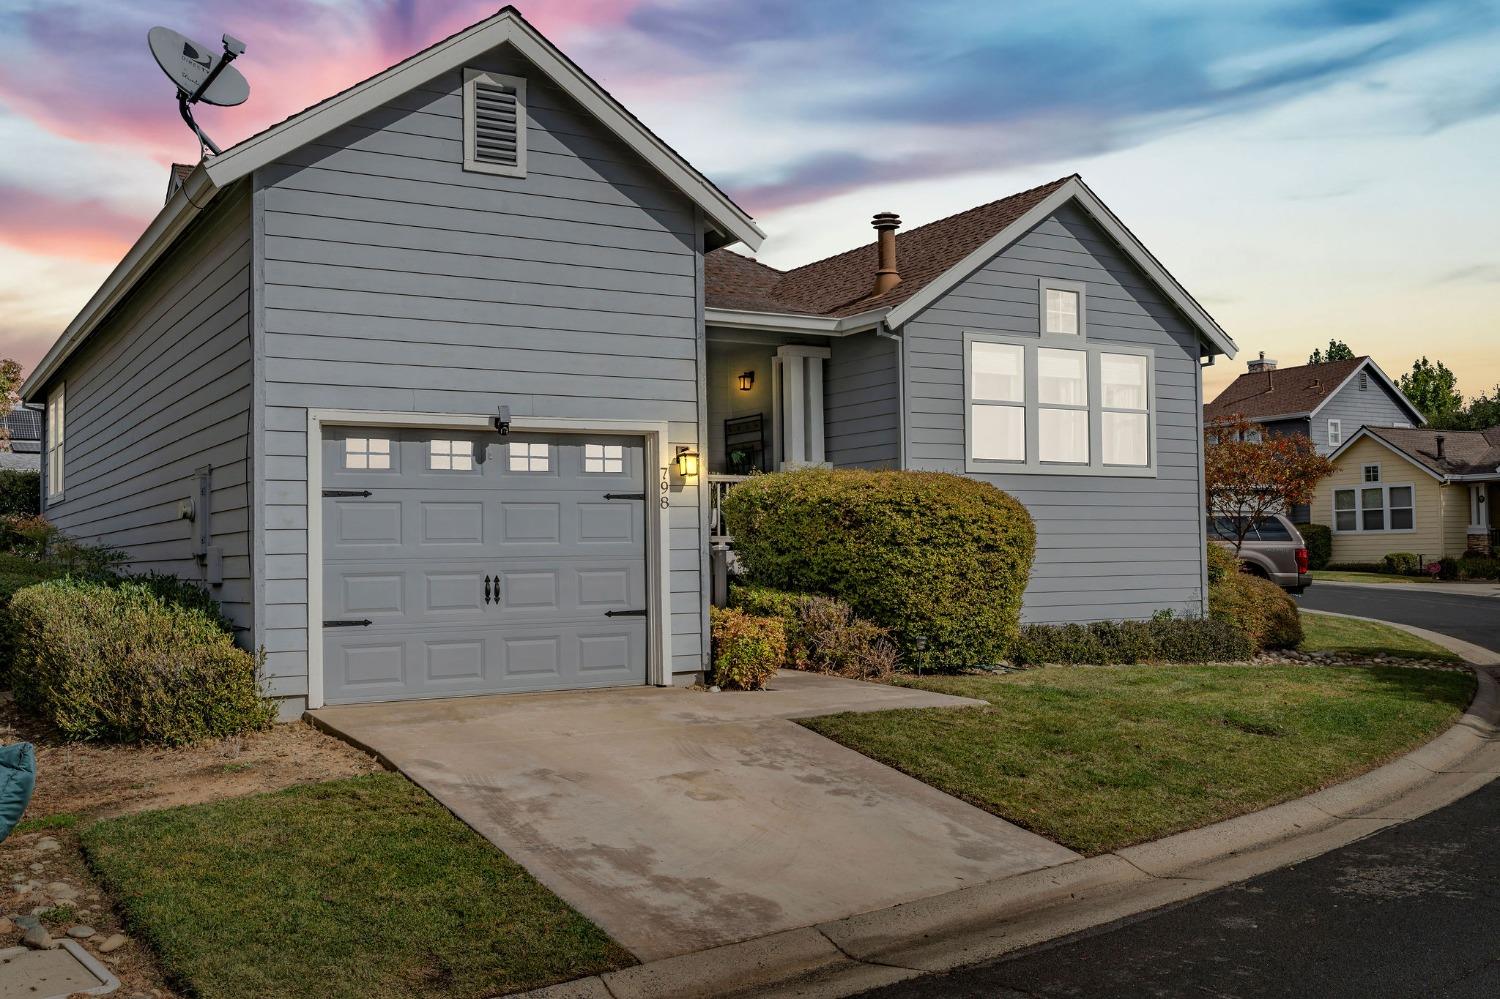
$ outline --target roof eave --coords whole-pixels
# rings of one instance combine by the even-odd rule
[[[172,245],[181,234],[210,203],[221,188],[213,180],[201,162],[186,178],[139,238],[25,380],[19,391],[23,402],[32,403],[63,363]]]
[[[877,327],[887,318],[888,309],[877,309],[846,317],[831,317],[792,313],[780,313],[710,307],[705,309],[705,325],[727,328],[796,333],[807,333],[838,336],[851,334]]]
[[[1370,367],[1378,377],[1417,421],[1414,425],[1420,427],[1427,423],[1425,416],[1404,394],[1397,383],[1388,376],[1371,357],[1366,357],[1364,361],[1353,369],[1339,385],[1325,395],[1322,401],[1306,415],[1311,418],[1324,408],[1330,400],[1345,388],[1362,369]]]
[[[1367,438],[1373,440],[1395,455],[1439,482],[1449,481],[1451,477],[1430,467],[1424,462],[1401,449],[1366,426],[1361,426],[1354,434],[1349,437],[1337,448],[1328,455],[1329,461],[1336,461],[1359,440]]]

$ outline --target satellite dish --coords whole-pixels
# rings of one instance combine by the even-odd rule
[[[218,155],[221,151],[194,121],[191,106],[201,101],[218,106],[235,106],[243,103],[249,96],[249,84],[241,73],[229,64],[246,50],[244,44],[226,33],[223,37],[223,53],[216,57],[209,48],[169,28],[158,26],[148,32],[148,44],[158,64],[176,86],[180,114],[200,140],[200,152],[205,148]]]

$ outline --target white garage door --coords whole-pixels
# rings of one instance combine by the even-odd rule
[[[646,680],[646,602],[644,441],[639,437],[515,434],[354,428],[329,431],[323,441],[324,698],[330,703],[644,684]]]

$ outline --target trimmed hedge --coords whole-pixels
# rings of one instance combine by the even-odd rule
[[[1331,528],[1326,525],[1306,523],[1295,525],[1302,536],[1308,552],[1310,570],[1321,570],[1327,567],[1331,559],[1332,553]]]
[[[1013,661],[1017,665],[1058,665],[1233,662],[1246,660],[1255,650],[1246,631],[1226,620],[1195,618],[1095,622],[1090,624],[1042,625],[1023,625]]]
[[[1500,558],[1484,555],[1474,552],[1469,552],[1455,561],[1455,568],[1458,579],[1491,580],[1500,579]]]
[[[723,688],[760,691],[786,660],[787,650],[785,628],[780,618],[756,617],[731,608],[711,608],[711,633],[714,682]]]
[[[66,572],[58,567],[9,554],[0,554],[0,687],[9,687],[11,666],[14,655],[14,641],[13,628],[8,610],[11,599],[15,593],[26,587],[64,576]]]
[[[1239,571],[1225,576],[1210,586],[1210,617],[1240,627],[1256,650],[1296,648],[1304,637],[1296,604],[1280,587],[1269,581]]]
[[[40,471],[8,469],[0,471],[0,516],[13,514],[22,515],[35,515],[41,512],[40,481]]]
[[[17,705],[51,722],[69,739],[179,745],[265,727],[275,719],[276,706],[262,695],[257,658],[236,647],[215,619],[201,610],[169,604],[144,583],[60,579],[29,586],[14,593],[8,612],[14,627],[15,651],[12,679]]]
[[[774,588],[832,596],[848,604],[854,613],[889,629],[905,661],[928,670],[996,665],[1006,658],[1018,634],[1020,606],[1034,554],[1035,534],[1030,515],[1017,500],[989,484],[959,475],[929,472],[808,469],[755,476],[727,492],[722,507],[740,561],[751,581]]]
[[[730,605],[751,615],[777,618],[783,622],[788,648],[786,666],[803,671],[835,675],[860,680],[880,681],[888,678],[900,665],[900,655],[887,629],[857,616],[847,604],[827,597],[805,595],[764,587],[736,584],[730,588]]]
[[[1406,575],[1420,575],[1422,571],[1422,564],[1417,554],[1409,552],[1393,552],[1385,554],[1382,560],[1383,571],[1389,574]]]

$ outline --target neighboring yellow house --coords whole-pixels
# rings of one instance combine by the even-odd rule
[[[1373,562],[1392,552],[1413,552],[1427,560],[1460,555],[1468,549],[1494,553],[1500,538],[1491,510],[1500,499],[1500,426],[1479,432],[1364,426],[1331,455],[1336,472],[1319,485],[1311,505],[1311,522],[1331,526],[1333,563]]]

